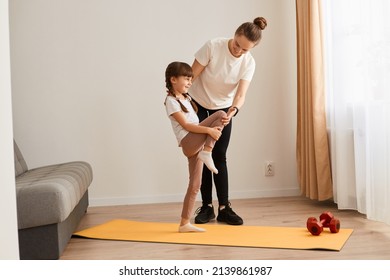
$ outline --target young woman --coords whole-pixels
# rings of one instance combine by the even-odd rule
[[[193,208],[200,188],[203,165],[205,164],[209,170],[216,174],[218,173],[213,161],[211,154],[213,148],[216,142],[220,137],[223,129],[222,118],[226,118],[226,113],[222,111],[217,112],[208,118],[205,118],[200,124],[197,114],[197,108],[195,104],[187,93],[192,83],[193,72],[191,66],[183,62],[171,62],[166,69],[165,77],[167,92],[167,96],[165,100],[166,111],[170,121],[179,146],[188,159],[189,175],[189,181],[187,190],[183,204],[179,232],[202,232],[206,230],[196,227],[190,223],[190,219],[193,212]]]
[[[232,128],[231,118],[237,114],[245,101],[245,96],[255,70],[255,62],[250,52],[261,41],[262,31],[267,25],[267,21],[262,17],[258,17],[252,22],[246,22],[239,26],[235,33],[233,38],[218,38],[207,41],[195,54],[195,59],[192,66],[194,74],[192,87],[189,93],[198,106],[198,116],[200,121],[220,110],[227,112],[227,116],[222,120],[225,127],[221,137],[214,147],[212,156],[219,173],[214,175],[214,181],[219,204],[217,220],[232,225],[240,225],[244,222],[230,207],[228,192],[228,174],[226,160],[226,155]],[[215,218],[214,209],[212,203],[212,174],[204,168],[202,179],[201,191],[202,197],[202,206],[197,211],[195,222],[199,224],[206,223]]]

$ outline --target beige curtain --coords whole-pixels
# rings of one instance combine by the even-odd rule
[[[311,199],[321,200],[327,200],[333,198],[333,193],[326,121],[325,108],[325,89],[323,57],[321,10],[321,0],[296,0],[297,45],[298,84],[297,131],[296,156],[297,154],[298,178],[302,194]]]

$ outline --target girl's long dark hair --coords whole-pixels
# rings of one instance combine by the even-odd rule
[[[193,77],[193,72],[191,66],[186,63],[182,62],[178,62],[177,61],[170,63],[167,67],[165,73],[165,79],[168,96],[172,96],[176,98],[176,99],[179,103],[182,111],[187,113],[189,111],[188,110],[176,96],[173,91],[173,87],[171,83],[171,78],[174,77],[184,76],[185,77]],[[190,96],[186,93],[182,93],[185,98],[189,100],[195,112],[199,111],[198,110],[197,106]]]

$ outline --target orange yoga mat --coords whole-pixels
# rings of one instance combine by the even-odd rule
[[[174,223],[148,222],[142,222],[118,219],[74,233],[74,236],[96,239],[115,240],[146,242],[170,243],[183,244],[208,245],[251,247],[297,249],[316,249],[340,251],[352,233],[352,229],[342,229],[337,233],[331,233],[327,228],[318,236],[311,235],[306,228],[286,227],[244,226],[235,226],[216,224],[197,225],[205,229],[207,232],[187,233],[178,233],[178,224]]]

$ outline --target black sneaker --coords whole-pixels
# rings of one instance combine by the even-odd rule
[[[195,213],[198,215],[195,218],[195,223],[198,224],[202,224],[207,223],[211,220],[215,218],[215,215],[213,206],[206,205],[202,205],[204,206],[198,208]]]
[[[230,206],[230,202],[228,206],[227,204],[224,209],[218,211],[218,215],[217,220],[221,222],[224,222],[230,225],[242,225],[243,223],[243,222],[242,218],[237,215],[232,209]]]

